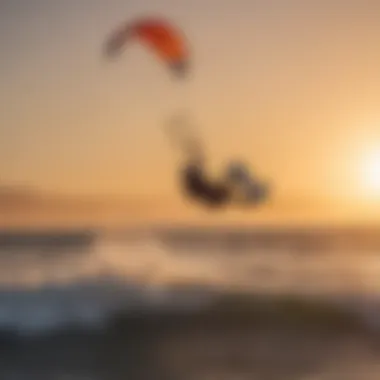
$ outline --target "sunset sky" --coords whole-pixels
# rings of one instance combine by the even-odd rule
[[[200,130],[209,150],[213,168],[219,172],[227,160],[236,156],[243,158],[252,164],[254,169],[274,183],[277,197],[351,199],[363,202],[380,199],[380,144],[380,2],[375,0],[308,0],[150,0],[0,0],[0,45],[2,50],[0,65],[0,185],[24,184],[50,192],[131,197],[180,198],[175,180],[178,156],[171,148],[162,131],[165,121],[185,108]],[[107,63],[100,54],[104,38],[120,23],[144,15],[161,15],[176,23],[186,34],[192,46],[193,72],[188,81],[173,83],[164,66],[146,49],[135,43],[118,62]]]

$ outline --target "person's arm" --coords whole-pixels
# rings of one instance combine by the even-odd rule
[[[177,117],[171,120],[166,126],[165,130],[170,139],[174,144],[177,147],[191,160],[203,161],[205,159],[205,155],[203,145],[200,140],[201,139],[195,137],[194,131],[190,131],[189,123],[185,120]]]

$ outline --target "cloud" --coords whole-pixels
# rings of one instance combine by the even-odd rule
[[[41,194],[27,187],[22,187],[2,185],[0,188],[0,211],[7,209],[11,209],[33,205],[41,201]]]
[[[131,221],[137,222],[154,217],[163,213],[171,208],[169,204],[171,200],[136,198],[133,199],[129,198],[117,198],[110,196],[99,197],[81,196],[73,196],[54,194],[31,188],[30,187],[1,185],[0,188],[0,227],[27,225],[73,225],[78,224],[95,225],[112,223],[117,221],[123,223],[127,223]]]

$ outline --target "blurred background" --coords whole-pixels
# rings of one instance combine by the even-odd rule
[[[0,0],[0,224],[0,379],[211,379],[379,379],[378,355],[380,248],[380,85],[380,4],[376,1],[279,1],[85,0],[75,3],[52,0]],[[210,171],[216,179],[234,156],[244,161],[271,184],[271,196],[259,207],[232,207],[209,209],[189,201],[180,190],[178,172],[182,159],[168,141],[162,127],[175,115],[187,115],[200,134],[207,153]],[[102,55],[103,45],[112,32],[141,18],[159,18],[178,26],[188,47],[189,71],[184,79],[173,78],[168,67],[141,43],[133,41],[113,63]]]

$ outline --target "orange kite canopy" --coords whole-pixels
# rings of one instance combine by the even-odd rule
[[[132,41],[138,40],[153,50],[157,57],[167,64],[171,71],[179,77],[185,77],[188,71],[189,65],[189,51],[184,37],[170,22],[159,19],[145,18],[133,22],[129,22],[122,26],[112,33],[106,42],[105,50],[107,57],[113,57],[119,54]]]

